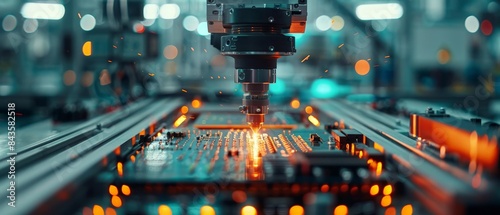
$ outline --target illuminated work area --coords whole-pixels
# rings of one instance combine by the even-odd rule
[[[2,174],[0,178],[0,214],[101,215],[376,215],[446,215],[497,214],[500,209],[500,75],[500,0],[457,1],[437,0],[25,0],[1,0],[0,5],[0,167]]]

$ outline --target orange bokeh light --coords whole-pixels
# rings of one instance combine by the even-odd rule
[[[338,205],[334,210],[334,215],[347,215],[348,213],[348,207],[345,205]]]
[[[356,73],[362,76],[363,76],[369,73],[370,71],[370,65],[368,61],[364,60],[358,60],[355,65],[355,69]]]

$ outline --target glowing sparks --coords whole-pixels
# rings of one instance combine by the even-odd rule
[[[180,90],[185,93],[189,92],[185,89]]]
[[[194,51],[196,50],[192,47],[191,46],[191,51],[195,52]]]
[[[148,73],[149,76],[154,77],[156,75],[153,73]]]
[[[340,44],[338,47],[339,49],[343,47],[344,45],[344,43]]]
[[[301,60],[301,63],[303,63],[308,60],[309,60],[310,56],[311,55],[307,55],[304,59]]]
[[[80,13],[79,13],[77,13],[77,14],[80,20],[82,17]]]

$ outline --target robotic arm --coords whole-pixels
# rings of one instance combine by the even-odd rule
[[[233,57],[235,61],[234,81],[243,85],[244,94],[240,111],[246,115],[246,119],[253,132],[258,132],[262,126],[269,107],[269,84],[276,82],[276,74],[277,60],[282,56],[289,56],[296,52],[295,45],[295,37],[283,35],[289,33],[304,33],[307,19],[307,0],[207,0],[207,16],[208,28],[211,35],[211,44],[222,52],[221,54]]]

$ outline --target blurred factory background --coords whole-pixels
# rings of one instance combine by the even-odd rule
[[[174,94],[190,98],[198,97],[224,105],[224,101],[241,99],[241,86],[233,82],[234,60],[219,54],[218,50],[210,45],[210,36],[207,28],[205,0],[88,0],[84,1],[68,0],[1,0],[0,5],[0,85],[1,105],[15,101],[17,110],[25,115],[17,124],[29,123],[39,118],[51,116],[57,121],[86,118],[93,114],[103,113],[146,96]],[[271,102],[288,102],[295,97],[306,103],[311,98],[325,99],[339,97],[348,97],[352,99],[371,100],[378,98],[411,99],[441,104],[493,119],[500,119],[500,105],[497,93],[500,89],[500,0],[469,0],[465,1],[437,0],[410,1],[406,0],[315,0],[308,2],[308,20],[306,34],[296,35],[297,52],[294,56],[281,58],[278,64],[277,84],[271,85]]]

